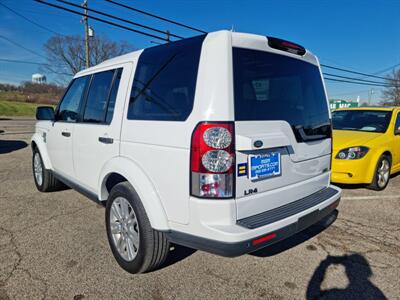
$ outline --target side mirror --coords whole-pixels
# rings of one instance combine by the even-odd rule
[[[36,119],[39,120],[54,120],[55,115],[54,108],[50,106],[38,106],[36,110]]]

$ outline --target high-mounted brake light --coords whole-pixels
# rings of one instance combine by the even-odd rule
[[[272,48],[288,52],[299,55],[304,55],[306,52],[305,48],[297,44],[287,41],[277,38],[271,37],[267,37],[268,41],[268,45]]]
[[[192,134],[191,149],[191,195],[203,198],[233,198],[234,160],[235,162],[234,132],[234,127],[233,122],[202,122],[197,125]]]

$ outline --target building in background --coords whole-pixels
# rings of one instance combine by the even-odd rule
[[[42,84],[46,83],[46,76],[42,74],[37,73],[32,75],[32,81],[33,83]]]
[[[359,99],[358,99],[355,101],[350,101],[338,99],[329,99],[329,105],[331,110],[334,110],[340,108],[358,107],[359,105]]]

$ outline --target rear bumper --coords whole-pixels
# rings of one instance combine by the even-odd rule
[[[199,200],[193,199],[192,222],[187,226],[175,224],[166,234],[171,242],[192,248],[206,251],[220,255],[231,257],[255,251],[284,239],[314,224],[335,210],[339,203],[341,194],[341,190],[333,185],[303,198],[243,219],[236,219],[234,202],[226,201]]]
[[[166,233],[170,242],[184,246],[208,252],[227,257],[234,257],[253,252],[283,240],[315,224],[325,218],[335,217],[333,214],[340,202],[340,198],[321,210],[318,209],[298,219],[298,221],[281,228],[272,232],[269,232],[251,239],[243,241],[231,243],[218,241],[192,235],[176,231],[170,231]]]

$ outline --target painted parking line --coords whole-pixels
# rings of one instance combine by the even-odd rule
[[[343,200],[366,200],[383,199],[400,199],[400,196],[398,195],[386,195],[384,196],[350,196],[342,197]]]

